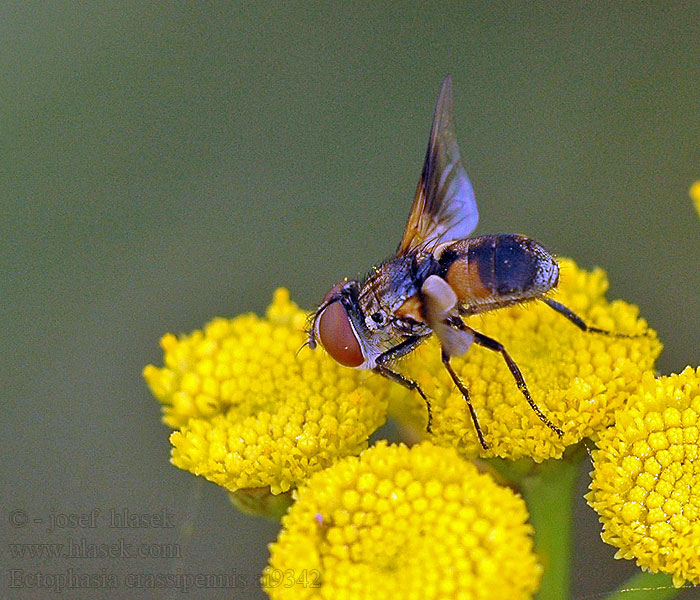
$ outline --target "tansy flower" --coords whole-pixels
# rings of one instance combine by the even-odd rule
[[[691,187],[689,191],[691,199],[693,200],[696,210],[700,216],[700,181],[696,181]]]
[[[561,455],[565,448],[611,424],[614,412],[637,387],[643,373],[652,368],[661,348],[656,335],[638,315],[637,307],[621,301],[608,302],[604,296],[609,284],[601,269],[588,272],[580,269],[570,260],[560,260],[561,275],[559,287],[552,297],[567,306],[592,326],[634,337],[619,337],[582,331],[564,317],[541,302],[533,302],[465,319],[469,326],[501,342],[520,368],[534,401],[553,423],[564,431],[563,439],[542,423],[527,402],[500,354],[474,344],[462,358],[452,358],[452,366],[468,388],[481,427],[490,449],[482,451],[464,399],[442,366],[438,341],[433,338],[398,366],[398,370],[419,382],[431,402],[433,414],[433,440],[440,445],[454,446],[467,456],[530,457],[538,461]],[[422,398],[394,384],[391,389],[391,413],[421,435],[425,428],[427,413]]]
[[[700,584],[700,370],[688,367],[680,374],[656,379],[650,374],[646,374],[638,393],[632,396],[627,407],[617,412],[614,426],[600,434],[598,450],[594,451],[591,490],[586,497],[589,503],[600,515],[604,541],[619,548],[616,558],[636,559],[638,565],[653,572],[661,571],[672,575],[676,587],[687,581]]]
[[[340,457],[357,454],[366,448],[369,435],[384,422],[387,408],[386,400],[376,395],[361,383],[366,374],[339,366],[323,352],[299,351],[304,343],[307,314],[292,303],[286,290],[278,289],[264,319],[248,313],[231,320],[215,319],[202,330],[178,338],[168,334],[160,341],[165,351],[165,366],[161,368],[149,365],[143,373],[153,393],[163,403],[165,424],[182,429],[171,434],[173,464],[217,483],[233,491],[245,488],[269,487],[274,494],[288,490],[313,472],[328,466]]]
[[[540,570],[535,557],[526,507],[522,499],[509,489],[497,485],[490,476],[479,472],[474,465],[461,459],[453,449],[441,448],[426,442],[411,448],[381,442],[358,457],[348,458],[313,476],[296,491],[297,500],[282,521],[283,528],[276,542],[271,545],[269,565],[263,574],[263,584],[272,599],[309,599],[317,598],[381,600],[385,598],[420,599],[440,598],[518,600],[532,597],[538,585]]]

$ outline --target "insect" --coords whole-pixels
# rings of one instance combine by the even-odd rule
[[[544,302],[584,331],[609,334],[609,332],[589,326],[566,306],[544,296],[558,284],[559,270],[556,260],[538,242],[521,235],[503,234],[468,237],[478,223],[478,212],[471,184],[462,164],[453,123],[453,103],[451,77],[444,79],[435,110],[423,168],[405,228],[395,256],[377,267],[363,281],[345,280],[331,288],[314,314],[308,332],[308,345],[313,349],[320,342],[333,359],[345,366],[371,370],[418,393],[426,401],[429,433],[432,427],[431,403],[417,382],[392,369],[393,362],[412,351],[433,333],[439,338],[443,364],[466,401],[481,447],[488,448],[467,388],[452,368],[450,358],[464,354],[472,344],[500,353],[528,404],[544,424],[561,437],[564,432],[549,420],[532,398],[520,369],[502,344],[468,326],[461,317],[535,300]]]

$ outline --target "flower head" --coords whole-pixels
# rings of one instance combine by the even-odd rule
[[[419,382],[432,402],[434,439],[437,444],[458,447],[463,454],[517,458],[528,456],[538,460],[560,456],[566,447],[612,424],[614,410],[622,406],[628,394],[636,388],[643,372],[652,368],[662,347],[655,334],[638,315],[638,308],[621,301],[609,302],[603,298],[609,284],[602,270],[582,271],[571,260],[560,260],[561,284],[552,297],[567,306],[592,326],[631,336],[625,337],[583,332],[568,320],[541,302],[533,302],[466,319],[469,326],[497,340],[504,346],[521,370],[533,400],[552,422],[565,432],[561,439],[540,420],[524,398],[501,354],[479,346],[472,346],[463,357],[452,359],[451,365],[467,387],[481,427],[490,446],[489,452],[481,449],[464,399],[442,366],[438,341],[433,338],[398,366],[402,372]],[[400,421],[407,420],[418,431],[424,431],[427,411],[420,398],[395,385],[391,391],[391,411]]]
[[[603,540],[619,548],[616,558],[635,559],[640,566],[651,571],[662,571],[673,575],[675,585],[679,586],[686,580],[700,584],[700,367],[695,371],[689,367],[680,374],[656,379],[647,373],[637,393],[631,397],[628,407],[616,413],[615,425],[601,434],[597,449],[593,454],[594,466],[591,490],[587,496],[588,503],[599,513],[603,528]]]
[[[231,320],[217,318],[200,331],[178,338],[167,334],[161,342],[165,351],[165,367],[147,366],[144,375],[153,392],[163,405],[165,424],[181,429],[171,435],[173,464],[233,490],[270,486],[273,493],[285,492],[315,471],[327,467],[340,457],[357,454],[366,447],[368,436],[383,423],[386,415],[386,401],[362,385],[363,372],[341,367],[322,352],[301,351],[307,315],[291,302],[287,290],[276,290],[273,302],[264,319],[248,313]]]
[[[461,459],[455,451],[425,442],[410,449],[381,442],[358,457],[348,458],[315,475],[296,491],[298,500],[283,519],[283,528],[276,542],[272,544],[269,565],[263,575],[263,582],[271,598],[373,598],[432,598],[511,599],[530,598],[537,588],[540,572],[534,553],[525,502],[508,488],[498,486],[489,475],[479,473],[474,465]],[[309,576],[292,587],[284,585],[274,575],[283,572]]]
[[[696,181],[691,187],[689,191],[690,196],[694,203],[696,210],[700,216],[700,181]]]

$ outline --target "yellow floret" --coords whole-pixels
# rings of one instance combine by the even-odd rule
[[[461,459],[455,451],[425,442],[412,448],[381,442],[358,457],[348,458],[315,475],[296,492],[298,499],[283,520],[283,528],[277,540],[270,548],[271,557],[261,581],[272,599],[298,599],[331,598],[341,600],[398,598],[407,599],[460,598],[475,600],[498,599],[520,600],[532,597],[539,583],[540,570],[535,557],[526,507],[522,499],[509,489],[497,485],[489,475],[479,473],[475,466]]]
[[[564,317],[541,302],[533,302],[465,319],[469,326],[501,342],[519,367],[534,401],[553,423],[564,431],[563,439],[542,423],[519,390],[509,369],[499,353],[474,345],[462,357],[452,358],[452,366],[467,387],[480,424],[490,449],[484,452],[479,444],[465,401],[442,365],[438,340],[431,339],[396,367],[399,371],[417,381],[430,399],[433,412],[433,441],[441,445],[454,446],[467,456],[531,457],[538,461],[561,456],[565,448],[611,424],[614,412],[637,387],[643,373],[652,368],[662,347],[655,334],[639,316],[637,307],[621,301],[609,302],[603,297],[609,285],[605,273],[599,269],[589,272],[579,269],[572,260],[560,260],[561,283],[552,297],[578,314],[588,325],[638,337],[617,337],[582,331]],[[390,388],[392,414],[419,434],[424,433],[427,416],[425,405],[418,395],[395,385]]]
[[[696,181],[691,187],[689,191],[690,196],[694,203],[696,210],[700,217],[700,181]]]
[[[331,464],[340,457],[357,454],[367,446],[367,438],[385,421],[387,401],[360,384],[366,373],[341,367],[322,352],[303,348],[307,315],[291,302],[287,290],[279,289],[264,319],[248,313],[231,320],[217,318],[200,331],[178,338],[167,334],[161,342],[165,352],[165,367],[147,366],[144,375],[154,394],[164,406],[164,423],[179,429],[171,435],[173,464],[233,490],[270,486],[273,494],[287,491],[310,474]]]
[[[637,394],[631,396],[628,407],[616,413],[615,425],[601,434],[597,450],[593,452],[594,466],[591,490],[586,497],[589,503],[599,514],[603,529],[602,537],[606,542],[619,548],[615,557],[633,559],[645,570],[666,572],[673,576],[674,585],[681,586],[685,581],[700,584],[700,458],[699,454],[700,402],[700,367],[695,371],[689,367],[680,374],[656,379],[650,374],[646,374]]]

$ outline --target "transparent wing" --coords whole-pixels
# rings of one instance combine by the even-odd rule
[[[447,241],[466,238],[476,227],[478,220],[478,211],[470,181],[462,165],[453,122],[453,100],[451,79],[449,75],[445,77],[435,110],[428,147],[422,172],[402,239],[397,250],[399,255],[415,249]]]

